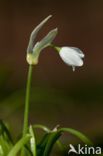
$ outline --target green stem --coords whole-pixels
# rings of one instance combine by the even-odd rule
[[[29,116],[29,110],[30,96],[31,85],[32,73],[32,65],[29,65],[28,75],[27,80],[26,92],[25,103],[24,117],[23,133],[23,136],[25,136],[27,132],[28,128]]]
[[[32,65],[29,65],[29,67],[27,79],[26,93],[25,100],[25,104],[24,115],[24,119],[23,132],[23,136],[24,138],[27,133],[29,121],[29,110],[30,96],[31,85],[32,73]],[[25,154],[24,147],[21,152],[21,156],[24,156]]]
[[[61,48],[57,46],[53,45],[55,44],[50,44],[50,46],[56,50],[57,52],[61,52],[60,51]]]

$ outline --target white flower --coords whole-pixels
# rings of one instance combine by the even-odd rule
[[[62,47],[61,49],[60,47],[59,54],[60,56],[63,61],[68,65],[72,66],[73,70],[74,71],[75,71],[75,67],[79,67],[83,65],[83,61],[82,58],[84,58],[84,54],[83,53],[80,49],[73,47]]]

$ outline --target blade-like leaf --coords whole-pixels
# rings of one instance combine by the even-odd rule
[[[58,132],[51,132],[49,135],[45,148],[43,154],[43,156],[49,156],[50,153],[54,145],[62,134],[63,133],[61,133],[57,131]]]
[[[28,45],[27,52],[30,53],[32,52],[34,44],[35,44],[34,41],[38,33],[43,26],[52,16],[53,15],[50,15],[42,21],[32,32],[30,36],[29,44]]]
[[[45,149],[45,147],[48,141],[49,135],[49,133],[46,133],[43,137],[39,144],[37,146],[37,155],[40,156],[42,155]]]
[[[34,156],[36,156],[36,141],[33,130],[32,126],[30,126],[29,131],[31,136],[30,141],[30,145],[31,151],[33,155]]]
[[[61,128],[57,131],[61,133],[68,132],[73,135],[79,138],[80,140],[89,145],[93,145],[92,141],[86,136],[80,132],[74,129],[70,128]]]
[[[8,153],[11,149],[12,148],[10,144],[9,146],[9,143],[5,140],[4,140],[3,136],[0,136],[0,156],[3,155],[3,156],[8,154]]]
[[[28,135],[26,135],[16,143],[14,147],[12,149],[7,156],[16,156],[16,155],[21,149],[29,140],[31,137],[31,136],[27,134]]]
[[[48,141],[49,137],[49,136],[51,133],[50,134],[51,130],[49,128],[43,125],[39,124],[37,124],[33,125],[33,128],[36,129],[40,129],[44,131],[45,132],[47,133],[43,136],[43,137],[40,142],[37,146],[37,155],[40,156],[42,155],[45,149],[45,147]]]
[[[34,126],[33,124],[33,128],[42,129],[43,131],[48,133],[52,131],[47,127],[43,125],[39,124],[35,124]]]
[[[44,153],[43,151],[43,156],[48,156],[50,153],[55,143],[57,143],[57,142],[59,138],[62,134],[62,133],[66,132],[70,132],[69,133],[74,135],[80,139],[80,140],[89,145],[93,145],[93,144],[90,139],[80,132],[76,130],[69,128],[61,128],[59,129],[55,132],[51,131],[53,132],[49,133],[49,134],[46,145],[45,146]]]
[[[2,147],[0,143],[0,156],[4,156],[4,152]]]
[[[8,143],[13,144],[12,138],[9,131],[6,126],[2,120],[0,120],[0,137],[1,135],[4,139],[4,141],[5,139]]]
[[[41,142],[40,142],[38,146],[39,148],[39,153],[43,153],[42,152],[43,150],[43,148],[45,148],[46,143],[49,137],[49,133],[53,131],[51,130],[46,126],[39,124],[35,124],[37,125],[33,125],[33,128],[37,129],[35,128],[39,129],[37,128],[44,130],[42,131],[46,132],[45,138],[44,136]],[[65,148],[63,144],[58,140],[56,143],[57,145],[61,151],[62,152],[64,152]],[[42,150],[40,149],[41,147],[42,149]],[[40,155],[41,154],[39,154],[39,155]]]
[[[3,122],[4,121],[0,120],[0,155],[2,156],[3,155],[7,155],[9,151],[10,151],[13,146],[13,142],[9,131],[6,126]]]

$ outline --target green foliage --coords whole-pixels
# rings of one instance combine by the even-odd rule
[[[11,150],[13,146],[13,142],[9,131],[5,125],[1,120],[0,123],[0,155],[2,156],[6,156],[10,150]]]
[[[20,139],[13,147],[8,154],[8,156],[16,156],[18,152],[22,149],[23,145],[24,145],[29,141],[30,137],[30,135],[26,135]]]
[[[66,132],[67,132],[77,137],[86,144],[91,145],[92,145],[92,143],[85,135],[81,133],[76,130],[69,128],[58,128],[56,127],[52,130],[43,125],[35,125],[31,126],[30,124],[28,131],[26,135],[22,137],[15,143],[14,143],[10,134],[10,132],[5,124],[1,121],[0,122],[0,156],[16,156],[20,155],[22,149],[24,149],[25,155],[26,156],[49,156],[52,152],[52,150],[55,144],[57,144],[59,148],[62,148],[59,150],[63,150],[64,147],[59,140],[60,137]],[[35,133],[36,129],[42,129],[44,132],[43,136],[39,142],[37,144],[36,136],[35,138]]]

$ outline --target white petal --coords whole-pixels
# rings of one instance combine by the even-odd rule
[[[59,53],[62,60],[67,64],[73,67],[74,68],[72,69],[76,69],[74,67],[77,66],[82,66],[83,65],[83,61],[84,60],[80,59],[84,57],[84,54],[81,52],[82,51],[77,48],[71,47],[62,47]]]
[[[83,52],[78,48],[74,47],[69,47],[76,51],[81,58],[84,58],[85,56]]]

